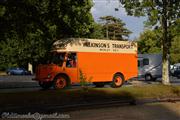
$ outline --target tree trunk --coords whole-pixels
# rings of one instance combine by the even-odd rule
[[[162,60],[163,62],[162,77],[162,83],[165,85],[169,85],[170,81],[169,83],[169,46],[167,45],[169,45],[168,41],[169,43],[168,39],[168,35],[167,28],[168,30],[167,23],[167,18],[168,20],[167,15],[167,0],[163,0],[163,13],[162,20],[163,36],[163,42],[162,40],[163,46],[163,56]]]
[[[106,29],[106,39],[109,39],[108,26],[107,24]]]
[[[116,38],[115,33],[115,29],[113,32],[113,38],[115,41]]]
[[[170,84],[169,77],[169,55],[166,51],[165,52],[163,48],[163,64],[162,77],[162,83],[165,85],[169,85]]]

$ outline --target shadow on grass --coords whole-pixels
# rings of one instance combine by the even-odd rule
[[[79,89],[73,90],[75,89],[61,90],[57,90],[59,91],[53,90],[45,90],[47,91],[41,90],[33,92],[28,92],[12,93],[0,94],[0,112],[6,111],[15,112],[41,112],[45,112],[49,111],[48,108],[49,106],[52,110],[52,106],[60,106],[58,107],[69,105],[67,106],[71,106],[79,104],[92,104],[96,103],[109,102],[117,100],[121,101],[125,101],[129,102],[134,100],[133,96],[128,92],[121,92],[120,94],[108,92],[106,90],[102,89],[95,89],[91,89],[83,90],[85,89]]]
[[[88,104],[99,103],[117,101],[128,102],[132,104],[134,104],[134,102],[138,97],[142,98],[147,97],[154,97],[154,98],[167,96],[170,97],[175,97],[180,96],[180,87],[162,86],[145,86],[143,87],[124,87],[115,89],[111,88],[80,88],[76,89],[58,90],[45,90],[47,91],[42,90],[30,92],[5,93],[0,93],[0,112],[5,112],[3,111],[12,112],[27,112],[25,113],[32,112],[43,112],[60,111],[66,111],[65,107],[62,106],[74,106],[78,104]]]

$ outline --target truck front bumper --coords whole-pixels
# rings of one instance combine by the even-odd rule
[[[38,81],[45,82],[49,82],[53,80],[49,78],[32,78],[33,81]]]

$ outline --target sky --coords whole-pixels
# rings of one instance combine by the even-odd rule
[[[119,18],[125,23],[127,28],[131,31],[133,32],[129,37],[130,40],[132,40],[139,37],[140,33],[143,32],[144,25],[143,22],[147,19],[144,17],[139,17],[127,16],[126,12],[125,10],[119,2],[118,0],[93,0],[94,4],[93,8],[91,10],[93,16],[96,22],[98,22],[99,18],[99,17],[104,16],[113,16],[117,18]],[[115,8],[118,8],[118,11],[115,11]]]

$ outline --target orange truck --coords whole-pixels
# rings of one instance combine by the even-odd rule
[[[53,48],[51,52],[51,56],[47,64],[39,64],[36,70],[36,75],[34,80],[38,81],[40,86],[45,89],[49,88],[53,86],[56,89],[62,89],[73,84],[81,83],[82,75],[84,78],[82,79],[90,80],[90,82],[94,84],[98,87],[102,87],[106,84],[111,84],[111,86],[115,88],[123,85],[123,83],[131,78],[136,77],[138,73],[137,56],[137,42],[127,41],[101,40],[95,39],[75,38],[70,38],[66,39],[62,39],[57,41],[53,44]]]

